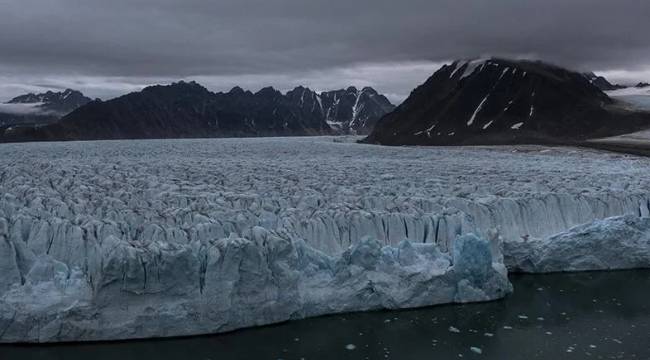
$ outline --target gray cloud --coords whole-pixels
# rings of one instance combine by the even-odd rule
[[[151,80],[195,77],[227,80],[240,79],[253,88],[264,84],[261,80],[275,80],[280,88],[302,78],[313,81],[312,87],[340,86],[356,71],[375,77],[362,77],[359,82],[370,82],[400,98],[430,73],[428,68],[412,80],[413,64],[424,64],[482,55],[523,56],[543,59],[582,70],[619,71],[647,76],[650,65],[650,2],[643,0],[493,0],[411,0],[407,1],[381,0],[338,1],[334,0],[233,0],[215,1],[193,0],[0,0],[0,74],[18,83],[42,84],[45,78],[113,85],[125,84],[122,93]],[[398,71],[391,71],[388,67],[410,71],[405,82]],[[109,86],[96,94],[117,92]],[[373,73],[378,67],[387,70]]]

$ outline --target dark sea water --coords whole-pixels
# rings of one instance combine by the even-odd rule
[[[650,359],[650,270],[634,271],[539,275],[510,275],[516,290],[513,295],[502,301],[479,304],[441,306],[415,310],[352,314],[312,319],[212,336],[177,339],[49,346],[0,346],[0,359],[115,360],[182,359],[213,360],[248,359],[460,359]]]

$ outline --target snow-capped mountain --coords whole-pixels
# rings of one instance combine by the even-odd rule
[[[319,94],[307,88],[297,87],[285,95],[269,86],[255,93],[236,87],[225,93],[214,93],[194,82],[179,82],[168,86],[151,86],[140,92],[132,93],[106,102],[94,101],[81,107],[50,126],[34,128],[21,128],[5,134],[4,141],[53,139],[54,140],[82,139],[169,138],[202,137],[321,135],[339,133],[367,133],[378,119],[393,108],[386,98],[369,87],[359,91],[354,88]],[[39,100],[42,98],[32,97],[24,100]]]
[[[314,115],[322,117],[332,129],[340,133],[353,134],[368,134],[380,118],[395,108],[386,97],[370,87],[365,87],[359,91],[356,87],[350,87],[346,89],[317,93],[307,88],[300,86],[287,93],[287,97],[293,101],[305,111]]]
[[[90,102],[92,100],[84,96],[81,92],[69,89],[61,92],[54,92],[50,91],[37,94],[31,93],[19,96],[12,99],[6,103],[0,105],[0,126],[9,126],[19,124],[46,124],[54,122],[78,108]]]
[[[395,108],[385,96],[378,93],[373,88],[365,87],[360,90],[354,87],[350,87],[344,90],[325,92],[321,94],[322,100],[325,110],[326,121],[334,128],[339,129],[345,132],[364,134],[371,132],[376,123],[381,117],[390,112]]]
[[[382,118],[366,141],[374,143],[396,145],[405,144],[446,145],[528,143],[577,141],[592,137],[620,134],[650,127],[650,113],[628,110],[609,97],[582,74],[540,62],[499,59],[484,59],[468,61],[457,61],[440,69],[423,84],[414,90],[408,99],[393,112]]]
[[[66,89],[65,91],[59,92],[55,92],[49,91],[45,93],[35,94],[32,93],[16,97],[8,102],[10,104],[41,104],[40,107],[46,111],[50,111],[64,115],[69,113],[93,100],[84,96],[81,92],[70,89]]]

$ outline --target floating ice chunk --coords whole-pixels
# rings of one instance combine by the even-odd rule
[[[477,347],[470,347],[470,350],[475,353],[478,354],[482,354],[482,349]]]
[[[524,124],[523,122],[518,122],[520,123],[517,123],[511,126],[511,129],[517,130],[521,128]]]
[[[457,328],[453,326],[450,326],[448,329],[449,332],[456,333],[460,333],[460,330]]]
[[[351,351],[356,349],[356,345],[352,344],[348,344],[345,346],[346,350],[347,350]]]

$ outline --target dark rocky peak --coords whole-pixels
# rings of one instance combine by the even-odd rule
[[[385,144],[425,144],[438,145],[554,141],[558,139],[582,139],[598,135],[606,135],[637,128],[640,124],[637,120],[619,123],[613,120],[616,109],[609,106],[615,102],[595,85],[583,74],[539,61],[515,60],[493,58],[485,59],[456,61],[439,69],[423,84],[414,90],[406,101],[380,121],[367,141]]]
[[[345,91],[349,93],[356,94],[358,93],[358,89],[354,86],[349,86],[351,87],[348,87]]]
[[[156,97],[157,96],[162,98],[171,99],[175,98],[180,99],[188,97],[209,97],[213,95],[208,89],[193,81],[188,82],[180,81],[167,85],[157,85],[146,87],[141,93]],[[137,94],[141,94],[139,93],[133,93],[126,96]]]
[[[366,86],[368,87],[364,87],[361,92],[364,93],[372,95],[377,95],[378,93],[374,88],[370,87]]]
[[[235,95],[242,95],[246,93],[241,87],[237,86],[234,86],[228,93],[228,94]]]
[[[48,91],[44,93],[35,94],[33,93],[22,95],[12,99],[7,103],[14,104],[32,104],[40,111],[33,116],[45,115],[49,117],[57,118],[69,113],[78,108],[90,102],[90,98],[84,96],[81,92],[67,88],[66,90],[59,92]],[[34,118],[32,119],[25,119],[31,122],[41,122],[40,119]]]
[[[7,103],[16,104],[41,103],[58,103],[67,101],[70,102],[74,101],[79,102],[80,100],[88,102],[90,99],[85,97],[81,92],[74,90],[70,89],[66,89],[66,90],[59,92],[48,91],[44,93],[35,94],[31,93],[19,96],[12,99]]]
[[[298,95],[302,96],[302,94],[309,93],[317,94],[309,88],[307,87],[302,86],[298,86],[293,89],[287,92],[287,95],[291,95],[293,96]]]
[[[320,96],[316,92],[307,87],[299,86],[286,93],[286,97],[290,100],[300,103],[304,103],[306,101],[315,100]]]
[[[256,93],[255,92],[255,96],[267,98],[271,98],[269,99],[281,97],[283,96],[281,92],[270,86],[269,87],[265,87],[261,89]]]
[[[599,76],[592,72],[582,73],[589,82],[603,91],[610,91],[620,89],[625,87],[620,85],[610,83],[605,77]]]
[[[643,88],[650,87],[650,83],[645,82],[641,82],[639,83],[634,87],[639,88]]]

